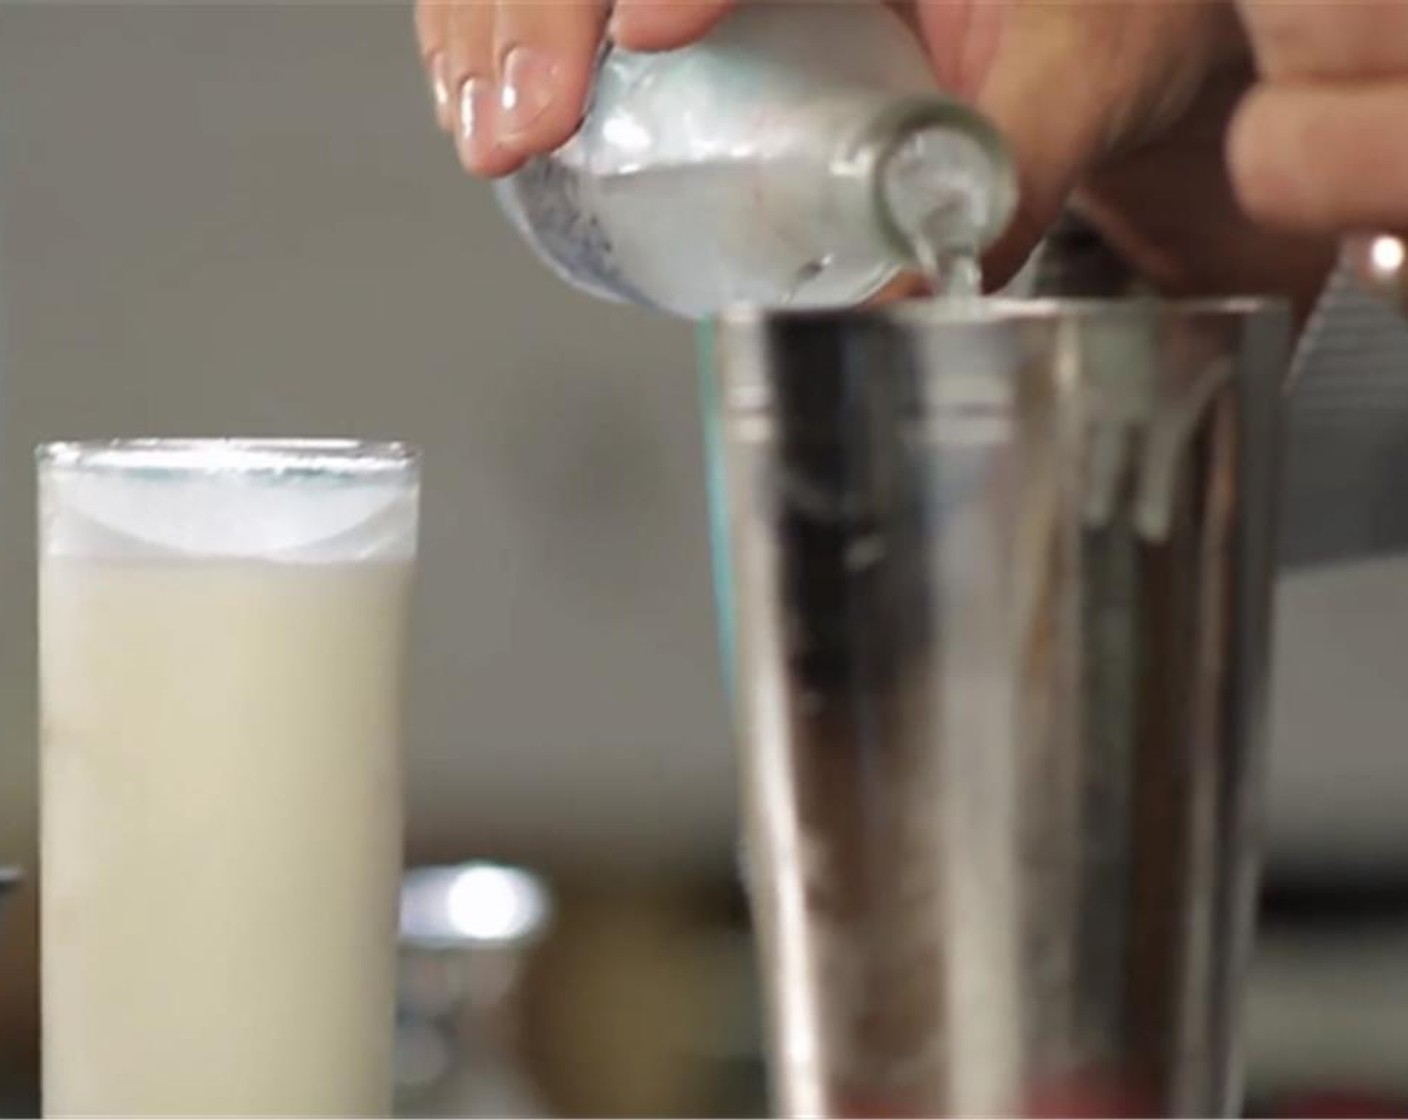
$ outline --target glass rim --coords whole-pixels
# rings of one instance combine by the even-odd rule
[[[236,474],[256,475],[289,473],[353,477],[398,477],[418,474],[422,452],[416,447],[400,441],[327,438],[161,437],[46,441],[35,447],[35,458],[40,470],[50,470],[170,475]]]
[[[1154,296],[1098,297],[1041,297],[1029,299],[995,296],[971,300],[946,300],[924,297],[873,306],[822,310],[769,310],[742,306],[725,311],[715,321],[723,328],[748,328],[776,322],[869,323],[917,326],[955,324],[992,324],[1055,321],[1063,319],[1108,319],[1135,315],[1159,318],[1188,319],[1236,316],[1246,318],[1289,315],[1289,302],[1277,296],[1249,295],[1168,299]]]

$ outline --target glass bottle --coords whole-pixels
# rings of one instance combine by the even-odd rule
[[[499,201],[531,246],[565,281],[595,294],[700,319],[734,304],[807,309],[861,303],[905,270],[943,275],[949,263],[973,269],[977,254],[1003,231],[1016,204],[1015,178],[1005,148],[993,128],[972,110],[938,90],[924,49],[901,19],[877,0],[824,4],[744,3],[699,42],[672,52],[641,54],[608,47],[601,60],[591,103],[579,132],[556,152],[533,160],[497,186]],[[954,286],[972,284],[975,278],[960,274]]]

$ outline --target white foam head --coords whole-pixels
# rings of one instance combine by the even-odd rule
[[[318,440],[143,440],[87,444],[49,444],[38,449],[40,546],[47,558],[134,559],[142,558],[239,559],[300,563],[406,560],[415,554],[419,490],[419,455],[400,444]]]

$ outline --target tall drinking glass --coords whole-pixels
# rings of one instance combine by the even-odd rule
[[[767,986],[774,1081],[785,1116],[1220,1115],[1237,1099],[1235,1011],[1252,902],[1258,754],[1263,724],[1278,420],[1288,345],[1285,314],[1254,302],[1167,304],[1156,302],[973,302],[821,315],[736,316],[719,328],[714,365],[719,420],[713,444],[722,476],[723,600],[743,756],[750,882]]]
[[[42,732],[42,964],[44,1105],[50,1115],[387,1115],[390,1107],[402,818],[400,768],[403,652],[417,536],[419,470],[417,453],[398,445],[329,441],[157,441],[45,445],[39,452],[39,620]]]

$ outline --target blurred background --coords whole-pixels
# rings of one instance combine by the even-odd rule
[[[423,1114],[758,1115],[766,1108],[746,912],[736,880],[733,753],[715,656],[693,335],[680,324],[593,302],[562,287],[521,249],[484,188],[463,176],[433,123],[404,5],[190,3],[180,5],[0,6],[0,860],[30,875],[0,918],[0,1111],[33,1112],[37,1071],[32,446],[41,439],[122,435],[357,435],[406,437],[427,451],[422,572],[411,679],[409,858],[416,865],[490,860],[530,869],[528,878],[495,866],[443,882],[499,901],[500,927],[462,930],[462,945],[407,946],[402,1052],[407,1109]],[[1311,1088],[1408,1094],[1408,713],[1403,651],[1408,611],[1408,533],[1403,531],[1408,389],[1377,393],[1371,428],[1350,430],[1341,391],[1357,374],[1309,369],[1301,381],[1288,467],[1288,541],[1280,598],[1268,835],[1272,859],[1248,1025],[1253,1107]]]

